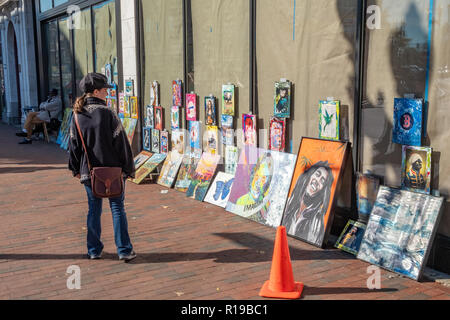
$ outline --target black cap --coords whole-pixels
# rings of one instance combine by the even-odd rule
[[[81,80],[79,86],[80,90],[84,93],[92,93],[96,90],[100,90],[104,88],[114,88],[114,86],[108,84],[108,80],[106,76],[102,74],[98,73],[89,73]]]

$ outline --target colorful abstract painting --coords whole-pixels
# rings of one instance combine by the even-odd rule
[[[335,247],[342,250],[355,255],[358,253],[361,243],[366,228],[366,224],[360,222],[356,222],[352,220],[349,220],[343,231],[337,241]]]
[[[171,147],[172,151],[176,151],[181,154],[185,154],[185,146],[186,142],[185,135],[185,131],[180,129],[176,130],[173,130],[171,136],[171,143],[172,141]]]
[[[426,194],[430,194],[431,176],[431,161],[432,149],[428,147],[420,147],[402,146],[402,168],[401,183],[402,189]]]
[[[223,172],[219,172],[211,185],[211,186],[206,196],[204,201],[220,207],[225,208],[229,198],[231,190],[235,177],[234,175],[228,174]]]
[[[164,128],[164,111],[162,107],[161,106],[157,106],[155,107],[154,108],[154,128],[158,130],[163,130]]]
[[[219,149],[219,134],[218,127],[216,126],[206,126],[206,128],[204,136],[204,151],[213,154],[217,154]]]
[[[168,152],[168,154],[161,170],[160,175],[157,181],[157,184],[170,188],[172,187],[174,183],[178,173],[181,163],[182,163],[183,155],[175,151]]]
[[[423,194],[381,186],[362,241],[357,258],[370,263],[398,273],[415,280],[419,280],[427,261],[439,221],[444,199]]]
[[[210,126],[216,126],[217,124],[216,101],[215,97],[211,96],[207,96],[206,98],[205,96],[205,125]]]
[[[182,87],[182,81],[180,80],[174,80],[172,83],[172,105],[181,107],[183,102],[182,99],[183,88]]]
[[[244,145],[252,146],[256,146],[257,144],[257,137],[256,116],[251,114],[243,114],[242,117],[242,124],[244,140]]]
[[[138,102],[137,97],[133,96],[129,98],[130,104],[130,108],[131,118],[136,119],[138,119]]]
[[[151,137],[152,148],[151,151],[155,153],[160,153],[160,131],[156,129],[151,129],[152,136]]]
[[[129,118],[128,125],[126,129],[127,136],[130,143],[131,146],[133,142],[134,135],[136,128],[138,120],[137,119]]]
[[[197,119],[197,95],[193,93],[189,93],[191,94],[186,94],[186,120],[191,121],[196,121]]]
[[[420,99],[394,98],[394,111],[393,134],[392,141],[397,144],[413,146],[421,146],[422,138],[423,105],[423,101]]]
[[[334,216],[334,212],[333,208],[335,201],[336,195],[341,183],[343,170],[347,159],[349,146],[347,142],[316,139],[303,137],[301,143],[290,188],[282,223],[286,228],[287,233],[292,236],[319,247],[323,247],[327,240]]]
[[[290,118],[291,108],[291,84],[289,81],[275,82],[274,112],[274,116],[280,118]]]
[[[198,163],[194,173],[191,177],[191,182],[185,196],[199,201],[203,201],[206,195],[208,189],[215,173],[216,169],[221,157],[219,155],[215,155],[205,152],[204,152],[199,162]]]
[[[323,139],[334,140],[339,140],[339,136],[340,102],[338,101],[320,101],[319,106],[319,138]]]
[[[269,134],[269,149],[273,151],[285,152],[285,139],[286,123],[286,119],[272,117],[270,121]]]
[[[165,130],[160,132],[160,152],[164,154],[168,154],[169,150],[169,135],[168,131]]]
[[[143,130],[143,149],[147,151],[151,151],[152,149],[152,137],[151,132],[152,128],[148,127],[144,127]]]
[[[246,146],[241,152],[235,176],[240,178],[235,180],[231,192],[226,208],[227,211],[269,226],[276,227],[280,226],[292,175],[294,170],[296,155],[256,148],[251,146]]]
[[[189,143],[190,147],[191,154],[194,153],[198,155],[200,158],[202,151],[202,139],[200,127],[200,122],[198,121],[190,121],[189,124],[189,130],[190,140],[189,138],[190,144]]]
[[[125,97],[123,92],[120,92],[118,96],[118,113],[123,115],[125,111],[124,106],[124,101]]]
[[[231,84],[227,84],[222,86],[222,114],[234,116],[235,114],[235,86]]]
[[[222,142],[224,145],[228,145],[230,146],[234,145],[234,139],[233,120],[233,116],[225,115],[221,115],[221,123],[222,129],[221,127],[222,137]]]
[[[153,81],[150,85],[150,105],[154,107],[160,105],[159,102],[159,84],[157,81]]]
[[[172,130],[176,130],[180,128],[180,107],[176,106],[172,106],[171,111],[171,126]]]
[[[136,171],[137,170],[153,155],[151,152],[143,151],[141,153],[134,158],[134,163]]]
[[[198,163],[201,159],[197,157],[191,157],[190,154],[184,154],[181,166],[178,174],[176,183],[175,184],[175,190],[186,193],[191,183],[191,178],[194,174]]]
[[[372,209],[375,202],[380,184],[380,178],[367,174],[356,173],[356,191],[358,215],[359,216],[358,221],[363,223],[367,223]]]
[[[141,184],[144,180],[150,174],[165,160],[166,156],[166,155],[158,153],[156,153],[151,156],[149,160],[148,160],[136,171],[134,179],[128,179],[132,182],[136,184]]]
[[[129,79],[125,81],[125,96],[132,97],[130,96],[134,96],[134,80],[130,79]]]
[[[238,147],[234,146],[228,146],[228,144],[225,148],[225,173],[234,175],[236,171],[239,158],[239,151]]]
[[[123,113],[125,118],[130,118],[131,116],[130,102],[130,98],[129,96],[125,96],[124,99],[124,113]]]
[[[154,107],[151,105],[147,105],[145,108],[145,116],[144,123],[145,127],[152,128],[154,128]]]

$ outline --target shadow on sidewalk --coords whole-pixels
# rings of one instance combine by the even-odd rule
[[[372,293],[383,292],[396,292],[400,290],[393,288],[369,289],[366,287],[341,287],[343,288],[337,287],[311,287],[305,286],[304,291],[302,295],[307,296],[324,295],[343,294],[364,293],[368,293],[368,294]]]

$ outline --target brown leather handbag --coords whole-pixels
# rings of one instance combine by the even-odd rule
[[[78,119],[78,115],[74,112],[76,126],[81,139],[86,156],[91,177],[91,185],[92,191],[95,197],[100,198],[116,198],[122,195],[124,188],[124,182],[122,172],[122,168],[118,167],[96,167],[92,168],[88,155],[86,147],[81,130],[79,126]]]

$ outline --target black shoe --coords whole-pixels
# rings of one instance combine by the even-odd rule
[[[19,132],[15,134],[17,135],[15,136],[22,137],[27,137],[27,133],[23,132]]]
[[[32,144],[32,140],[30,139],[31,140],[25,139],[21,142],[18,143],[21,144]]]

